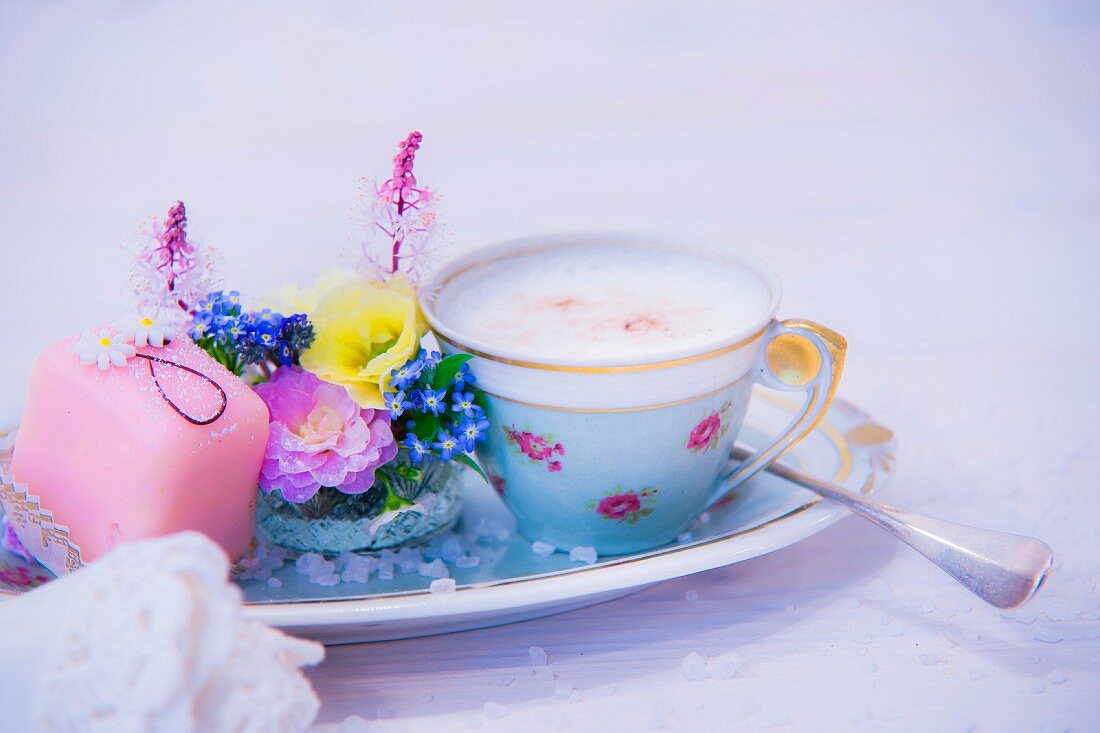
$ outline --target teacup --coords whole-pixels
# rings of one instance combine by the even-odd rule
[[[807,320],[775,320],[781,293],[780,281],[770,270],[740,255],[692,250],[639,238],[577,235],[516,240],[469,253],[440,270],[424,290],[423,309],[444,351],[472,353],[471,369],[484,396],[491,429],[476,454],[497,492],[516,517],[521,534],[563,550],[584,546],[608,556],[643,551],[675,541],[698,515],[758,473],[813,430],[832,401],[843,366],[846,343],[837,333]],[[730,451],[743,422],[754,384],[782,391],[805,392],[806,403],[783,432],[739,466],[731,462]],[[583,288],[585,277],[600,286]]]

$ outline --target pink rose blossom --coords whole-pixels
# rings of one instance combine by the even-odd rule
[[[718,436],[721,429],[721,420],[718,413],[714,412],[701,421],[691,432],[687,445],[689,449],[697,451],[709,447],[714,439]]]
[[[360,494],[370,489],[374,482],[376,469],[395,458],[398,449],[392,433],[388,414],[383,410],[362,409],[354,402],[343,387],[322,381],[311,373],[296,367],[282,367],[276,370],[271,380],[256,387],[256,391],[268,406],[271,417],[270,433],[260,478],[261,489],[267,493],[278,489],[287,501],[301,503],[313,497],[321,487],[331,487],[347,494]]]
[[[597,506],[597,512],[606,518],[620,520],[632,513],[641,510],[641,501],[638,495],[632,492],[604,497]]]
[[[526,431],[519,431],[508,427],[504,428],[508,441],[515,444],[524,455],[534,462],[546,461],[548,472],[559,472],[562,468],[561,460],[551,460],[555,455],[562,456],[566,453],[561,442],[551,445],[545,437]]]

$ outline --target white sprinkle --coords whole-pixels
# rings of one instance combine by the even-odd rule
[[[594,690],[593,695],[597,697],[608,697],[614,695],[616,691],[616,687],[613,685],[604,685]]]
[[[1047,680],[1052,684],[1061,684],[1067,681],[1068,677],[1064,671],[1060,670],[1054,670],[1048,675]]]
[[[368,733],[370,727],[368,721],[357,715],[353,715],[344,719],[337,730],[337,733]]]
[[[317,553],[304,553],[295,562],[296,571],[300,574],[309,575],[311,570],[315,563],[319,562],[323,562],[323,556]]]
[[[693,539],[693,533],[689,531],[681,534],[677,536],[677,543],[683,544],[689,542]]]
[[[375,558],[352,555],[347,559],[343,570],[341,574],[341,580],[346,583],[356,582],[357,583],[365,583],[369,581],[369,577],[376,564]]]
[[[340,576],[334,573],[329,573],[327,574],[318,576],[315,578],[311,576],[310,582],[322,586],[330,587],[339,584],[340,580]]]
[[[682,660],[681,667],[684,678],[690,681],[702,681],[707,679],[706,660],[702,655],[697,652],[691,652]]]
[[[454,593],[456,589],[456,581],[452,578],[440,578],[432,580],[429,589],[431,594],[441,594]]]
[[[553,695],[558,699],[568,699],[574,691],[574,687],[572,683],[567,681],[563,681],[558,683],[555,687]]]
[[[588,564],[594,564],[597,560],[597,552],[593,547],[587,546],[576,546],[569,551],[569,560],[575,562],[582,562]]]
[[[584,697],[582,693],[578,690],[574,689],[569,696],[569,701],[572,703],[578,703],[583,701]]]
[[[877,664],[873,660],[867,659],[860,663],[859,667],[861,671],[868,673],[873,673],[877,671]]]
[[[484,703],[483,709],[483,713],[487,718],[494,719],[498,719],[507,715],[508,711],[506,707],[498,703],[491,701]]]
[[[1026,691],[1031,694],[1040,694],[1045,690],[1045,686],[1044,682],[1040,679],[1032,679]]]
[[[394,577],[394,565],[392,561],[386,560],[380,560],[378,566],[378,575],[380,580],[392,580]]]
[[[551,682],[558,678],[558,674],[547,667],[539,667],[535,673],[537,679],[542,682]]]
[[[458,536],[449,536],[442,544],[440,551],[440,557],[445,561],[451,563],[455,563],[467,554],[465,544]]]
[[[710,677],[716,679],[730,679],[736,675],[744,666],[744,662],[740,655],[735,652],[712,658],[706,661],[705,666],[706,674]]]
[[[685,592],[684,597],[686,601],[691,602],[696,602],[699,598],[699,592],[695,589],[690,589]]]
[[[437,558],[429,563],[418,562],[417,566],[417,571],[421,576],[438,579],[447,577],[449,573],[448,569],[441,559]]]
[[[548,557],[556,551],[555,546],[541,541],[536,541],[532,543],[532,551],[533,553],[542,557]]]
[[[983,677],[983,673],[981,669],[975,668],[969,669],[968,675],[971,680],[977,681]]]
[[[534,666],[546,666],[548,663],[548,654],[542,647],[536,646],[531,646],[528,650],[531,663]]]
[[[274,577],[270,577],[267,581],[267,586],[271,588],[278,588],[282,586],[283,582],[279,579]]]

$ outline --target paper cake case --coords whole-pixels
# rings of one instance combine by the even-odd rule
[[[9,465],[12,455],[14,436],[13,432],[0,437],[0,507],[21,543],[39,563],[58,576],[67,575],[83,566],[80,549],[70,541],[68,528],[55,522],[51,512],[40,504],[38,497],[34,495],[26,484],[16,484],[11,474]]]

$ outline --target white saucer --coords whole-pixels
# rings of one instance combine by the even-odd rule
[[[275,588],[265,579],[242,580],[246,616],[331,644],[397,639],[499,625],[567,611],[629,594],[658,582],[746,560],[790,545],[826,528],[847,514],[845,510],[776,477],[765,475],[755,479],[723,506],[715,509],[678,543],[645,553],[604,558],[592,565],[571,561],[561,552],[545,558],[532,552],[531,542],[514,533],[502,539],[515,523],[490,488],[471,477],[465,489],[465,508],[458,535],[480,562],[476,568],[446,567],[458,584],[454,592],[430,593],[431,578],[421,575],[409,559],[410,572],[395,571],[393,579],[380,579],[375,572],[366,583],[352,581],[326,587],[312,583],[288,561],[273,572]],[[893,434],[853,405],[837,399],[824,422],[784,458],[787,463],[813,475],[827,477],[850,489],[868,491],[881,487],[889,477],[893,463]],[[778,400],[773,394],[757,390],[740,441],[751,448],[782,428],[798,405]],[[0,550],[0,597],[13,595],[49,573]]]

